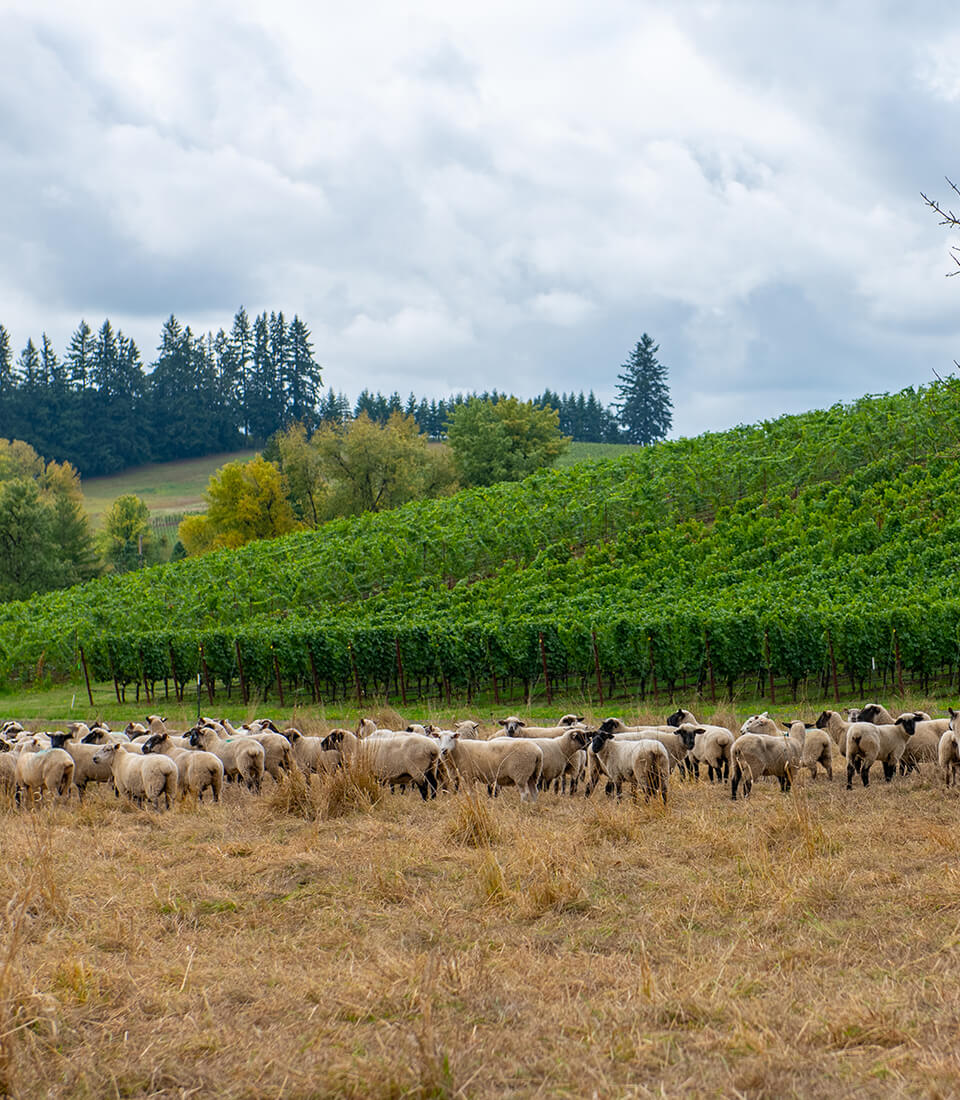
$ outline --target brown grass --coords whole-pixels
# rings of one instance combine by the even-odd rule
[[[77,804],[25,813],[0,806],[0,1091],[23,1098],[88,1096],[353,1097],[953,1096],[960,1092],[960,797],[927,773],[851,791],[819,779],[782,796],[774,782],[759,781],[747,803],[729,799],[729,785],[672,784],[669,806],[545,795],[525,806],[511,790],[494,799],[462,793],[427,801],[374,788],[361,771],[267,785],[261,798],[230,786],[220,806],[185,804],[164,815],[127,809],[104,790]]]

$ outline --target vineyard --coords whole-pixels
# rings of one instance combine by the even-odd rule
[[[547,471],[524,480],[327,524],[322,529],[130,574],[0,607],[0,674],[23,684],[89,677],[151,694],[164,682],[178,693],[199,676],[211,699],[224,689],[243,697],[296,691],[300,699],[428,696],[578,688],[600,698],[619,683],[643,696],[676,691],[835,694],[841,682],[863,692],[873,685],[896,689],[907,678],[927,689],[935,679],[945,688],[960,676],[960,381],[951,381],[643,449],[611,461]]]

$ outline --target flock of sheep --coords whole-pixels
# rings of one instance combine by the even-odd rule
[[[159,810],[187,794],[219,800],[225,780],[240,783],[259,794],[265,773],[277,781],[294,767],[305,773],[328,773],[363,762],[390,789],[416,788],[424,799],[466,785],[483,784],[492,796],[505,786],[517,786],[522,801],[535,801],[541,789],[590,795],[599,784],[620,799],[625,783],[633,795],[666,799],[671,775],[697,778],[704,767],[711,782],[730,779],[731,798],[749,796],[754,781],[765,776],[776,778],[785,792],[800,769],[808,769],[814,779],[821,767],[832,780],[835,750],[845,759],[848,789],[857,773],[866,787],[873,764],[880,762],[887,782],[928,762],[938,765],[947,786],[960,782],[960,710],[941,720],[915,710],[895,717],[877,703],[846,713],[824,710],[812,728],[797,720],[782,730],[766,713],[748,716],[737,735],[725,726],[699,723],[691,712],[680,708],[658,726],[629,726],[611,716],[592,729],[580,715],[566,714],[552,727],[535,727],[514,716],[500,720],[495,736],[481,739],[479,723],[463,720],[450,729],[414,724],[401,731],[379,729],[371,719],[361,719],[356,730],[337,728],[322,736],[309,736],[292,727],[280,731],[268,718],[235,729],[226,719],[201,718],[192,729],[177,735],[158,714],[114,732],[104,724],[73,723],[66,732],[30,732],[11,720],[0,725],[0,787],[13,793],[18,805],[70,797],[75,787],[81,801],[90,782],[111,784],[118,795]]]

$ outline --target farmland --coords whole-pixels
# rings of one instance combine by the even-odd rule
[[[546,795],[524,807],[509,789],[498,800],[446,794],[433,803],[395,793],[333,809],[321,782],[268,784],[261,798],[231,788],[221,806],[189,803],[160,816],[117,803],[103,791],[77,804],[25,814],[0,806],[0,841],[22,857],[0,867],[0,890],[8,900],[0,984],[0,1084],[17,1096],[418,1096],[950,1096],[960,1080],[957,910],[958,798],[929,773],[846,793],[840,781],[798,784],[788,796],[761,782],[749,803],[730,803],[728,786],[673,783],[668,807]]]

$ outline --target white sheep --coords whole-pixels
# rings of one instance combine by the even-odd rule
[[[101,745],[77,742],[70,732],[51,734],[51,742],[54,747],[61,748],[68,752],[75,764],[74,781],[81,802],[89,783],[113,783],[112,769],[110,763],[95,763],[94,758]]]
[[[486,784],[490,793],[497,795],[501,786],[514,785],[519,788],[521,801],[537,801],[538,783],[543,769],[543,754],[540,746],[523,737],[499,737],[484,741],[463,738],[459,731],[454,730],[441,733],[440,745],[446,765],[452,774],[469,783],[481,782]]]
[[[242,737],[223,737],[211,726],[197,726],[187,733],[191,747],[208,751],[219,757],[224,767],[224,774],[232,780],[244,782],[248,789],[260,793],[264,771],[265,753],[264,747],[252,738]]]
[[[534,739],[553,738],[562,736],[568,729],[576,727],[584,728],[580,719],[575,715],[569,714],[563,716],[557,725],[549,727],[531,726],[515,715],[498,720],[498,725],[503,727],[504,736],[516,738],[530,738]]]
[[[597,767],[608,779],[608,792],[611,784],[618,799],[622,797],[622,785],[624,781],[630,782],[632,795],[635,799],[639,790],[647,797],[657,794],[666,805],[670,766],[669,753],[661,742],[653,739],[617,740],[611,732],[601,730],[596,732],[590,744],[588,756],[595,760]],[[589,785],[586,791],[588,797],[594,787]]]
[[[187,793],[193,793],[202,803],[204,790],[210,789],[214,803],[219,802],[224,779],[224,766],[219,757],[208,751],[182,747],[175,743],[180,739],[164,732],[153,734],[143,746],[143,755],[163,754],[173,760],[178,770],[178,787],[181,797]]]
[[[557,793],[568,774],[572,777],[579,775],[581,764],[578,758],[585,748],[591,736],[585,728],[571,727],[561,737],[524,739],[540,747],[543,756],[541,775],[539,782],[540,789],[549,791],[551,784],[556,784]]]
[[[956,711],[950,708],[949,729],[942,735],[938,749],[938,761],[947,787],[960,784],[960,732],[956,728],[956,718],[960,715],[960,711]]]
[[[165,808],[171,808],[176,796],[179,779],[179,773],[176,763],[165,755],[145,755],[130,751],[128,746],[123,744],[107,744],[99,747],[93,761],[98,764],[108,762],[112,768],[114,783],[119,794],[128,798],[142,807],[145,800],[150,801],[156,810],[161,810],[160,799],[164,799]]]
[[[914,728],[916,721],[913,715],[899,717],[894,723],[880,725],[859,721],[849,725],[846,738],[847,778],[847,789],[851,789],[853,775],[859,771],[864,787],[869,786],[869,770],[877,759],[882,763],[885,781],[890,782],[895,774],[904,750]]]
[[[800,747],[796,742],[779,734],[775,735],[752,733],[743,733],[734,741],[731,751],[732,768],[731,783],[731,797],[735,801],[738,788],[742,782],[744,799],[750,795],[753,781],[763,776],[777,777],[782,792],[789,792],[794,773],[799,764],[801,752]]]
[[[384,731],[391,736],[377,736],[378,732],[361,739],[348,730],[334,730],[321,740],[324,750],[338,750],[345,759],[362,763],[367,762],[379,781],[394,787],[410,783],[416,786],[424,800],[436,794],[438,782],[438,766],[443,752],[442,745],[432,738],[417,734],[396,734],[392,731]]]
[[[61,748],[42,747],[40,742],[34,737],[20,744],[15,751],[17,755],[14,776],[17,804],[22,806],[24,793],[29,804],[42,798],[45,793],[55,800],[68,798],[73,784],[75,765],[69,754]]]

